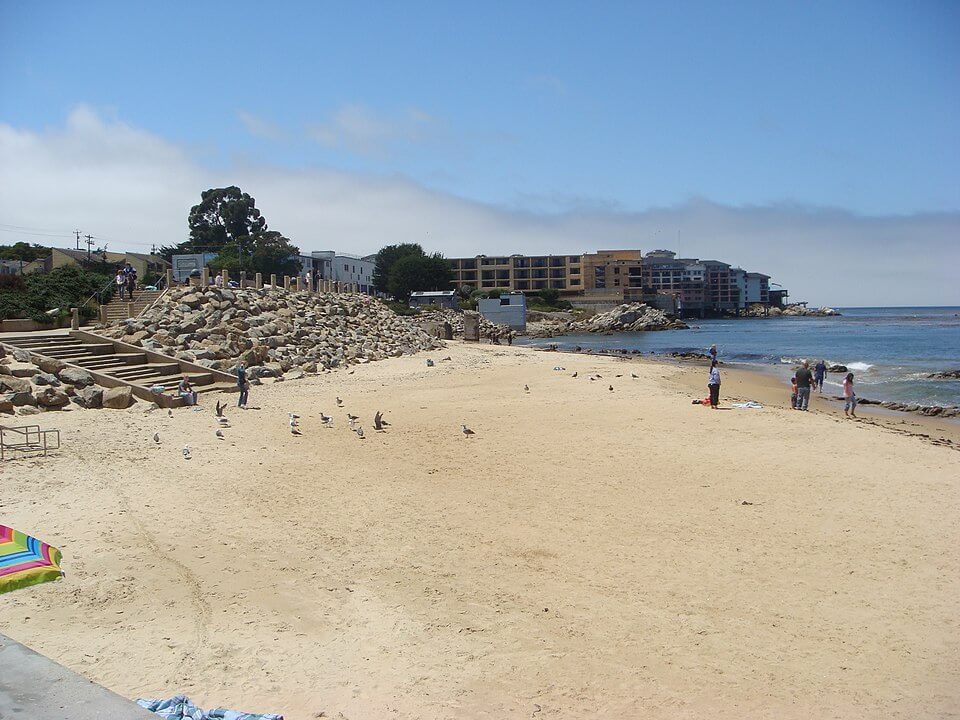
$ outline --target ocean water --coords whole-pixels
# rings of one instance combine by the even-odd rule
[[[960,307],[900,307],[896,308],[839,308],[843,316],[828,318],[787,318],[688,320],[690,330],[604,335],[586,334],[544,339],[517,338],[516,343],[539,346],[556,344],[565,350],[575,347],[638,350],[644,353],[666,354],[676,351],[707,351],[711,344],[717,344],[720,359],[729,362],[756,366],[777,373],[787,382],[794,366],[802,358],[810,359],[812,365],[821,357],[829,364],[844,364],[854,374],[858,395],[871,399],[925,404],[960,406],[960,380],[932,380],[925,376],[936,371],[960,370]],[[827,374],[826,386],[839,393],[843,375]]]

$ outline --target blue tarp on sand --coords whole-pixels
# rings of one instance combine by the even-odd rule
[[[274,714],[256,714],[239,712],[217,708],[206,712],[196,706],[185,696],[180,695],[163,700],[138,699],[137,704],[156,714],[165,720],[283,720],[282,715]]]

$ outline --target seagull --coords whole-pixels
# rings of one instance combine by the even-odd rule
[[[155,433],[153,437],[154,442],[158,444],[160,443],[160,437],[158,433]]]
[[[338,397],[336,397],[336,402],[338,407],[342,407],[343,405],[343,401]]]
[[[320,416],[321,422],[325,427],[333,427],[333,417],[324,415],[321,410]]]
[[[631,373],[631,377],[635,379],[639,378],[637,377],[639,376],[634,373]]]
[[[222,431],[223,430],[218,429],[215,434],[217,438],[222,439],[220,440],[224,439],[224,435]]]
[[[449,356],[442,358],[442,361],[450,361],[453,359]]]
[[[613,392],[614,388],[613,389],[612,383],[608,388],[610,392]]]
[[[349,421],[355,421],[359,419],[359,416],[353,415],[349,413],[347,415]]]
[[[622,374],[619,374],[615,375],[616,378],[618,378],[622,377]]]
[[[356,431],[356,433],[361,440],[364,439],[364,434],[363,429],[362,427],[358,427]]]
[[[298,436],[302,435],[301,431],[300,431],[295,423],[291,421],[290,427],[290,431],[292,435]]]
[[[171,409],[168,409],[168,417],[172,417],[173,415],[173,413]]]
[[[602,378],[602,377],[598,372],[596,375],[596,378]]]
[[[218,418],[223,416],[223,409],[225,408],[225,404],[221,404],[219,400],[218,400],[215,407],[215,414]]]
[[[377,411],[375,415],[374,422],[375,432],[383,432],[382,415],[381,411]]]
[[[590,377],[589,378],[590,381],[595,381],[596,379],[596,378],[592,376]]]
[[[354,431],[355,421],[355,420],[352,416],[348,416],[348,424],[351,431]]]
[[[572,375],[573,379],[574,378],[578,377],[578,371],[575,371]]]
[[[470,429],[464,424],[462,424],[462,433],[466,436],[470,436],[475,435],[475,432]]]
[[[524,388],[525,392],[528,393],[530,392],[530,389],[528,385],[526,384],[525,383]]]
[[[191,451],[189,446],[185,446],[182,451],[182,452],[184,459],[189,460],[191,459]]]
[[[434,363],[431,359],[427,359],[426,362],[426,366],[429,367],[434,367]]]

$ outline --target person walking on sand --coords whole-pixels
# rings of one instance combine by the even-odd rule
[[[853,373],[848,373],[843,382],[843,390],[845,403],[844,406],[844,414],[856,418],[855,410],[858,401],[853,388],[854,381],[854,377]]]
[[[795,375],[791,379],[791,409],[797,409],[797,380]]]
[[[795,375],[797,384],[797,410],[807,411],[813,382],[813,376],[809,368],[809,361],[803,360],[801,368],[797,370]]]
[[[818,392],[822,394],[823,385],[827,368],[825,361],[821,358],[814,367],[814,385],[818,390]]]
[[[711,363],[708,386],[710,397],[710,403],[711,409],[717,409],[719,402],[719,394],[721,382],[720,374],[717,361],[714,358]]]
[[[248,401],[248,396],[250,384],[247,375],[245,363],[241,361],[237,366],[237,383],[239,391],[238,407],[245,409]]]

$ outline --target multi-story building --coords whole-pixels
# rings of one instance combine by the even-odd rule
[[[582,288],[581,256],[552,255],[540,256],[513,255],[509,256],[492,256],[481,255],[471,258],[449,258],[453,271],[453,284],[457,287],[468,285],[475,289],[488,290],[496,288],[513,291],[535,291],[550,288],[565,292],[579,292]]]
[[[312,269],[317,273],[321,279],[355,285],[361,293],[374,294],[373,277],[376,255],[359,256],[331,251],[313,251],[310,256],[312,260]]]
[[[769,282],[770,276],[761,273],[751,272],[746,272],[746,297],[745,301],[747,305],[756,304],[768,305],[770,303],[769,288]]]
[[[748,304],[770,302],[769,276],[749,272],[721,261],[678,258],[673,251],[655,250],[642,254],[640,250],[602,250],[581,255],[509,256],[483,256],[451,259],[455,287],[467,285],[475,289],[487,290],[498,288],[507,291],[536,291],[551,287],[586,304],[643,300],[686,316],[741,311]]]

